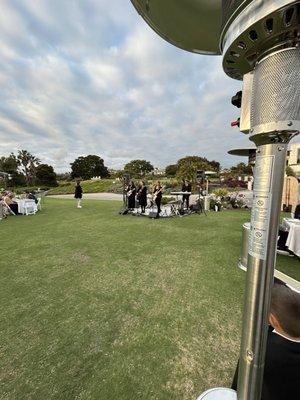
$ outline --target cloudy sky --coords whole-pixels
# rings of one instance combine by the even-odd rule
[[[217,160],[224,166],[235,164],[239,159],[226,154],[230,148],[249,146],[249,138],[230,127],[230,121],[238,117],[238,111],[230,103],[231,96],[240,89],[241,83],[226,77],[222,70],[220,57],[199,56],[178,49],[165,42],[152,31],[135,11],[129,0],[1,0],[0,23],[0,72],[1,90],[0,113],[0,156],[22,149],[26,149],[38,156],[43,162],[53,165],[58,172],[69,170],[69,163],[80,155],[97,154],[104,158],[106,165],[112,168],[119,168],[132,159],[147,159],[158,167],[164,167],[187,155],[198,155]]]

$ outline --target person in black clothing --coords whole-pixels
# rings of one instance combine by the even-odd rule
[[[191,185],[189,181],[185,179],[186,180],[183,180],[182,188],[182,192],[191,192]],[[184,207],[184,203],[186,203],[186,208],[189,209],[189,199],[190,195],[183,195],[182,199],[183,203],[182,202],[182,207]]]
[[[36,205],[38,202],[38,200],[34,193],[27,191],[25,191],[26,197],[27,199],[31,199],[35,201]]]
[[[80,186],[80,181],[77,181],[75,188],[75,192],[74,197],[77,201],[77,208],[82,208],[81,203],[82,195],[83,191],[81,185]]]
[[[299,398],[300,390],[300,293],[290,288],[282,282],[275,281],[272,292],[269,320],[270,326],[268,334],[261,400],[294,400]],[[235,375],[231,388],[236,390],[237,386],[237,382],[238,368]]]
[[[157,206],[157,213],[156,218],[159,218],[159,215],[161,211],[161,206],[162,194],[163,188],[160,183],[160,181],[158,181],[156,185],[154,187],[153,192],[154,200]]]
[[[145,213],[145,208],[147,204],[147,188],[144,181],[142,181],[141,180],[140,185],[137,191],[137,198],[141,207],[141,213]]]
[[[128,206],[129,209],[133,209],[135,208],[135,204],[136,188],[134,182],[131,180],[129,183],[129,184],[126,189],[127,194]]]
[[[294,216],[295,219],[300,219],[300,204],[298,204],[295,209]]]

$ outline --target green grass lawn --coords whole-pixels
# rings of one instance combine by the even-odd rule
[[[110,191],[113,192],[122,192],[122,182],[118,182],[112,179],[103,179],[99,181],[85,180],[87,181],[81,181],[81,185],[84,193],[97,193]],[[58,194],[74,194],[76,182],[63,181],[59,183],[57,187],[50,189],[48,193],[53,195]]]
[[[194,399],[204,390],[213,386],[229,385],[234,371],[239,349],[242,303],[245,274],[236,267],[241,245],[241,224],[249,219],[249,211],[231,211],[179,218],[154,220],[140,217],[118,216],[119,202],[84,201],[82,209],[76,209],[74,201],[46,199],[43,210],[35,216],[12,217],[1,222],[0,339],[0,400],[42,399],[145,400],[183,400]],[[295,259],[279,257],[278,268],[299,279],[300,263]]]

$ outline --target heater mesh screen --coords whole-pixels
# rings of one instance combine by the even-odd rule
[[[255,127],[262,124],[284,121],[300,121],[300,50],[298,49],[290,49],[273,54],[259,63],[254,72],[253,88],[251,106],[251,126]]]

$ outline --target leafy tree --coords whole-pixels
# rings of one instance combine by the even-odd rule
[[[242,162],[241,162],[236,165],[237,166],[232,166],[230,170],[233,175],[235,176],[248,175],[252,175],[252,171],[251,167]]]
[[[19,171],[23,174],[24,174],[25,178],[27,184],[33,184],[35,180],[36,174],[36,169],[39,164],[40,164],[40,160],[26,150],[19,150],[16,159]]]
[[[74,162],[70,164],[72,169],[71,176],[74,180],[74,178],[90,179],[95,176],[106,177],[109,175],[107,167],[104,164],[104,160],[100,157],[96,155],[90,155],[86,156],[81,156],[77,158]]]
[[[124,174],[124,171],[122,170],[117,170],[115,171],[113,176],[116,178],[122,178]]]
[[[52,186],[56,186],[58,185],[56,177],[56,173],[54,171],[52,166],[45,164],[41,164],[37,166],[36,171],[36,183],[39,184]]]
[[[133,160],[131,161],[125,165],[124,170],[125,172],[130,174],[133,175],[137,175],[142,176],[154,170],[154,169],[153,165],[149,162],[145,160]]]
[[[218,172],[220,171],[220,163],[214,160],[210,161],[209,162],[209,163],[211,167],[212,170]]]
[[[197,170],[208,170],[210,169],[210,165],[207,159],[197,156],[188,156],[181,159],[177,162],[177,174],[178,178],[185,179],[187,179],[193,182],[197,181],[196,180],[196,174]]]
[[[173,165],[169,165],[165,168],[165,172],[166,176],[173,177],[171,176],[176,176],[177,170],[177,164],[171,164]]]
[[[296,175],[293,169],[289,166],[287,166],[286,169],[286,174],[287,176],[291,176],[296,177]]]
[[[61,181],[65,181],[72,180],[71,175],[71,173],[69,172],[66,172],[62,173],[58,173],[56,174],[57,180]]]
[[[0,160],[0,170],[9,174],[11,179],[9,180],[8,184],[11,186],[22,186],[26,184],[25,180],[24,175],[18,172],[18,163],[16,158],[14,154],[12,153],[7,157],[1,157]]]
[[[12,174],[17,172],[18,168],[18,164],[14,154],[9,155],[11,156],[5,157],[4,156],[0,158],[0,170],[9,174]]]

